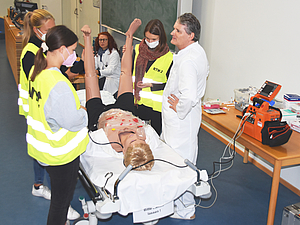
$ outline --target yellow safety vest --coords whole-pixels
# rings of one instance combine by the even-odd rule
[[[80,109],[80,102],[77,93],[72,85],[59,71],[51,70],[44,70],[35,78],[35,82],[29,81],[29,99],[28,97],[29,110],[27,118],[28,129],[26,137],[28,145],[28,154],[32,157],[41,162],[50,165],[63,165],[72,161],[85,151],[87,145],[89,140],[86,127],[81,130],[76,132],[71,132],[61,127],[57,132],[53,132],[45,118],[44,107],[50,93],[54,86],[60,81],[66,82],[72,91],[76,102],[77,109]],[[30,73],[32,73],[33,67]]]
[[[19,107],[19,114],[25,116],[25,118],[27,117],[29,108],[28,107],[28,80],[22,66],[22,61],[24,57],[27,52],[32,52],[35,56],[39,49],[36,45],[32,43],[28,43],[23,49],[21,54],[20,61],[20,78],[18,87],[19,93],[18,103]]]
[[[143,83],[163,84],[167,82],[167,78],[166,74],[172,62],[173,58],[173,54],[169,51],[168,53],[155,60],[155,61],[144,75],[143,79]],[[160,112],[162,111],[162,100],[163,90],[153,91],[151,91],[151,87],[146,87],[148,88],[143,88],[140,92],[140,100],[136,103],[140,105],[146,105],[144,106],[150,107],[154,110]],[[134,67],[132,79],[133,79],[133,85],[135,85],[135,75],[136,61],[139,54],[139,44],[135,46],[135,53],[136,51],[134,62]]]

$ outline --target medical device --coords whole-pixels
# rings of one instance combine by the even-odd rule
[[[38,9],[38,7],[37,3],[27,2],[14,0],[14,7],[10,7],[10,17],[12,21],[12,22],[17,28],[21,30],[23,27],[23,21],[24,17],[28,11],[33,11],[36,9]]]
[[[270,121],[281,121],[281,113],[279,109],[270,106],[274,97],[275,97],[281,88],[281,85],[269,81],[265,81],[265,82],[259,90],[256,95],[252,96],[251,99],[253,101],[253,105],[249,105],[244,111],[243,113],[248,113],[251,115],[245,119],[246,121],[244,127],[244,132],[250,136],[262,142],[262,136],[261,132],[264,126],[265,122]]]

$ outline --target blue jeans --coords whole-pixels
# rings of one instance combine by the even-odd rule
[[[46,175],[46,179],[49,189],[51,188],[50,179],[48,172],[45,169],[45,167],[40,165],[37,161],[38,160],[33,159],[34,176],[34,184],[43,184],[44,178],[45,173]]]

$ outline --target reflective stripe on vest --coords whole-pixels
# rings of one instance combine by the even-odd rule
[[[143,80],[142,78],[143,83],[161,84],[165,84],[167,82],[167,78],[166,74],[172,62],[173,58],[173,53],[169,52],[157,59],[155,61],[144,75]],[[162,108],[162,100],[163,90],[153,91],[151,91],[151,87],[146,87],[148,88],[143,88],[139,93],[140,97],[140,100],[136,103],[140,105],[144,105],[151,108],[156,111],[161,112]],[[134,63],[134,67],[132,79],[134,85],[135,81],[135,74],[136,62],[139,52],[139,45],[136,45],[135,50],[136,53]]]
[[[26,135],[26,139],[28,143],[41,152],[49,154],[52,156],[58,156],[66,154],[70,152],[74,149],[86,138],[88,129],[85,127],[77,133],[75,137],[72,140],[68,141],[66,145],[59,147],[53,147],[48,143],[43,142],[38,140],[32,136],[33,135],[27,133]]]
[[[27,117],[29,108],[28,105],[28,80],[22,66],[22,61],[26,53],[29,52],[33,53],[35,56],[39,48],[39,47],[32,43],[27,43],[27,44],[23,49],[20,58],[20,78],[18,87],[19,93],[18,103],[19,107],[19,114],[24,116]]]
[[[33,130],[38,131],[45,134],[49,140],[59,141],[67,134],[68,130],[62,128],[58,131],[54,133],[46,129],[43,123],[37,120],[35,120],[30,116],[27,117],[27,122],[28,126],[31,126]]]
[[[80,131],[74,132],[61,128],[56,132],[52,131],[45,117],[44,108],[50,93],[54,86],[59,82],[66,82],[73,93],[76,104],[77,110],[80,108],[80,104],[78,96],[69,80],[58,71],[54,70],[44,70],[39,74],[37,76],[34,82],[30,81],[29,84],[29,96],[28,100],[29,106],[29,112],[27,118],[28,129],[26,137],[28,145],[28,154],[39,161],[49,165],[63,165],[72,161],[85,151],[87,145],[89,140],[86,127],[82,128]]]

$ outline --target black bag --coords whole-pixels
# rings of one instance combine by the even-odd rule
[[[268,145],[272,147],[279,146],[285,144],[289,139],[292,133],[292,131],[286,121],[282,122],[278,121],[266,121],[262,130],[261,129],[262,139],[262,144]]]

